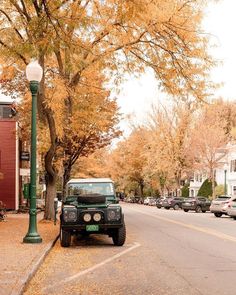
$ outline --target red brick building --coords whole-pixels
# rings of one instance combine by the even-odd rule
[[[0,106],[0,170],[1,174],[0,185],[0,200],[4,202],[8,209],[19,210],[19,146],[17,132],[18,125],[16,121],[11,117],[10,103],[2,103],[1,101]]]

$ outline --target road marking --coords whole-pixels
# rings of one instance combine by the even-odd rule
[[[155,215],[151,213],[143,212],[143,211],[132,208],[128,208],[130,209],[138,212],[155,218],[158,219],[182,226],[193,230],[201,232],[217,237],[221,239],[228,240],[234,242],[236,242],[236,237],[225,234],[214,230],[209,228],[204,228],[190,224],[188,224],[178,221],[173,220],[168,218]]]
[[[55,289],[73,280],[77,279],[82,276],[101,267],[110,262],[120,257],[137,248],[141,246],[142,245],[136,242],[132,246],[117,254],[95,265],[76,274],[72,276],[66,278],[55,284],[51,285],[48,287],[42,289],[43,292],[46,292],[47,295],[49,290]]]

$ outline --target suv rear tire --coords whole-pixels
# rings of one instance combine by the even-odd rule
[[[188,209],[184,209],[184,212],[188,212],[190,210]]]
[[[125,244],[126,236],[126,228],[124,223],[123,225],[120,229],[119,227],[112,236],[112,238],[114,245],[119,246],[123,246],[124,242]]]
[[[197,206],[195,210],[197,213],[201,213],[202,212],[202,208],[199,206]]]
[[[219,217],[218,218],[222,216],[222,214],[223,213],[218,212],[214,213],[215,217]]]
[[[71,242],[71,233],[63,230],[61,228],[60,233],[60,242],[62,247],[69,247]]]
[[[181,207],[177,204],[175,204],[173,208],[175,210],[181,209],[179,208]]]

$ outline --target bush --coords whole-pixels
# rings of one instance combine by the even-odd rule
[[[225,194],[225,190],[224,185],[217,185],[215,189],[215,192],[216,196],[220,195],[224,195]]]
[[[205,197],[209,198],[208,197],[212,196],[212,182],[208,179],[206,179],[201,186],[198,192],[197,196],[201,196]],[[217,185],[215,181],[215,186]]]
[[[181,188],[181,196],[185,198],[189,197],[189,185],[191,184],[187,183]]]

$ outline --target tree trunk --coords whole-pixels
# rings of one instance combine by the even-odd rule
[[[144,192],[144,182],[142,179],[139,183],[140,191],[141,196],[142,198],[144,194],[143,190]]]
[[[46,179],[46,185],[47,189],[46,190],[46,198],[45,203],[46,201],[45,207],[45,211],[44,218],[48,220],[54,220],[54,213],[55,215],[54,208],[54,199],[56,196],[56,185],[57,175],[55,174],[54,173],[53,177],[47,174]]]
[[[210,178],[211,182],[212,194],[212,198],[214,201],[215,197],[215,175],[214,170],[212,167],[210,170]]]
[[[70,178],[72,166],[70,165],[65,166],[64,164],[63,182],[62,193],[62,199],[64,200],[66,196],[66,185]]]
[[[215,174],[213,169],[212,172],[212,199],[215,199]]]
[[[58,143],[57,144],[56,128],[55,123],[52,112],[45,103],[45,79],[44,74],[40,83],[39,91],[38,96],[38,114],[40,121],[44,123],[47,121],[49,129],[50,135],[50,141],[51,145],[45,156],[44,163],[45,161],[45,167],[46,173],[45,177],[46,181],[46,190],[45,205],[45,209],[44,218],[48,220],[54,220],[54,199],[56,196],[56,190],[57,172],[53,166],[53,160],[55,156]],[[45,55],[44,50],[40,49],[39,52],[39,62],[44,71],[44,67]]]

